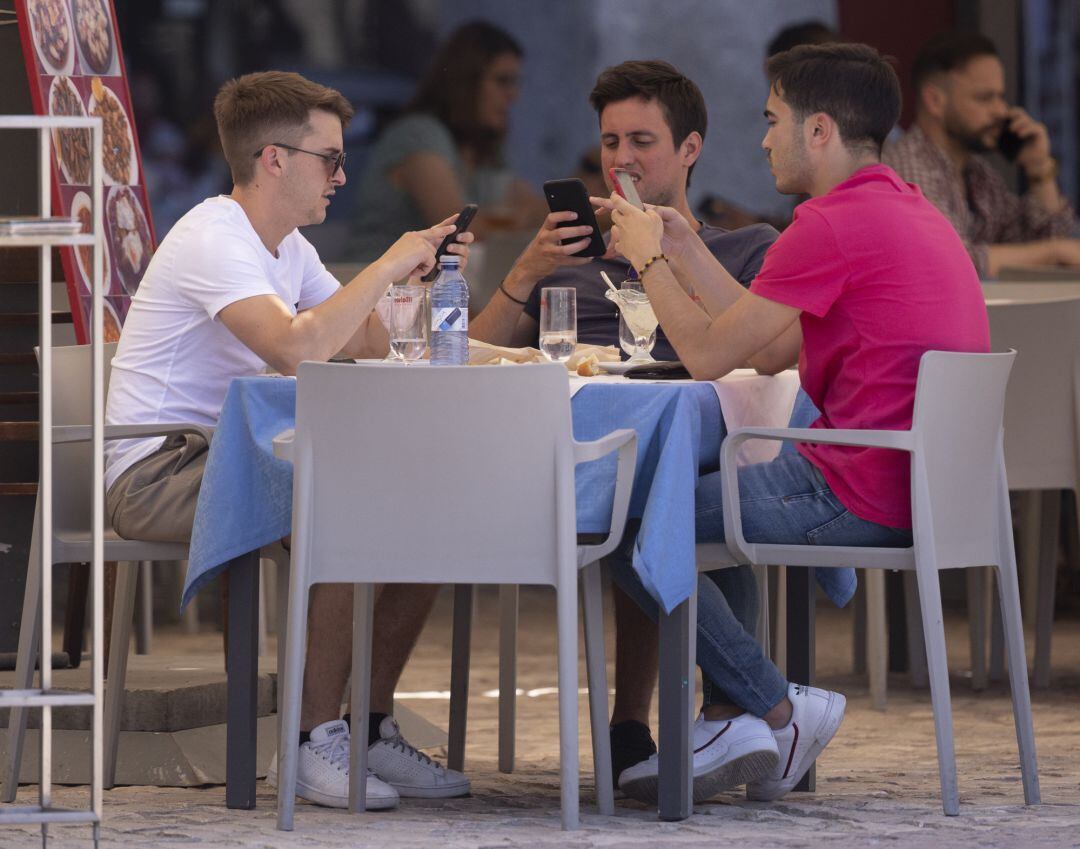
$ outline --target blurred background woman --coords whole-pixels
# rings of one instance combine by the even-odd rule
[[[502,151],[511,107],[519,95],[522,48],[508,33],[490,24],[478,21],[460,26],[437,53],[403,115],[388,126],[374,145],[359,185],[350,257],[365,262],[383,253],[402,231],[422,229],[459,211],[466,203],[478,203],[480,210],[470,229],[480,237],[492,229],[517,229],[536,226],[548,212],[543,199],[505,166]]]

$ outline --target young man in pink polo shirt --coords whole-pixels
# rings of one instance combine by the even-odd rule
[[[796,211],[793,222],[769,250],[749,292],[742,288],[700,243],[681,216],[660,206],[641,212],[615,196],[602,202],[613,209],[613,246],[637,268],[664,330],[695,379],[716,379],[747,363],[767,374],[798,364],[803,387],[821,413],[813,428],[906,429],[911,425],[918,364],[925,350],[988,351],[988,322],[977,274],[957,233],[936,208],[880,161],[881,145],[900,113],[900,89],[894,70],[873,48],[856,44],[801,46],[773,57],[768,64],[770,91],[765,111],[769,126],[763,142],[779,192],[811,195]],[[695,800],[745,783],[751,799],[776,800],[792,789],[839,727],[846,703],[843,695],[787,682],[753,640],[751,623],[740,623],[731,612],[755,589],[744,568],[717,573],[699,583],[698,658],[706,683],[704,708],[695,726]],[[739,469],[744,531],[749,540],[793,544],[905,546],[911,543],[909,464],[905,454],[879,449],[802,444],[773,461]],[[696,499],[698,541],[724,540],[719,472],[700,479]],[[656,785],[656,759],[625,770],[619,784],[630,795],[648,799]],[[633,575],[621,568],[616,577],[633,592]],[[690,286],[702,298],[702,307],[686,294]]]

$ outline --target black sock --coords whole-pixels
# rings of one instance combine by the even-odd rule
[[[388,714],[376,712],[369,713],[369,746],[381,739],[379,731],[379,727],[382,721]]]
[[[299,744],[302,745],[305,743],[310,741],[310,732],[306,731],[301,731],[299,734]]]

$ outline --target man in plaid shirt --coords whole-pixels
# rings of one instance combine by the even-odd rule
[[[1080,266],[1080,240],[1073,238],[1078,218],[1056,184],[1057,164],[1051,155],[1047,129],[1018,106],[1009,106],[1005,99],[1004,70],[993,43],[979,34],[944,33],[935,36],[920,49],[912,70],[917,102],[916,122],[900,141],[886,146],[882,159],[906,181],[918,184],[925,196],[949,218],[964,242],[981,277],[994,277],[1005,266],[1040,265]],[[1006,129],[1014,132],[1019,149],[1016,159],[1029,187],[1025,195],[1014,194],[982,154],[996,150]]]

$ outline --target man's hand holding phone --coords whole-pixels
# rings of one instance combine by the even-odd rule
[[[1003,131],[999,140],[999,147],[1006,157],[1016,161],[1030,180],[1043,180],[1057,171],[1051,153],[1051,146],[1046,126],[1033,118],[1021,107],[1015,106],[1010,108]]]
[[[589,225],[584,226],[567,223],[577,221],[577,213],[573,211],[550,212],[539,231],[514,264],[515,278],[520,279],[523,291],[511,293],[516,297],[527,298],[536,282],[562,267],[583,265],[589,262],[590,258],[572,256],[590,244],[593,227]],[[565,245],[563,240],[569,240]]]
[[[468,251],[467,247],[460,247],[469,244],[475,239],[474,235],[467,232],[478,209],[477,204],[468,204],[459,213],[444,220],[437,228],[452,223],[455,228],[439,242],[435,252],[435,265],[420,279],[425,283],[433,282],[438,273],[438,261],[441,256],[448,253],[458,254],[462,256],[462,269],[467,265]]]
[[[614,192],[604,205],[612,211],[612,227],[611,246],[638,270],[650,259],[662,253],[661,243],[664,232],[664,222],[659,213],[651,207],[645,210],[636,208],[620,195]],[[594,201],[604,201],[597,197]]]

